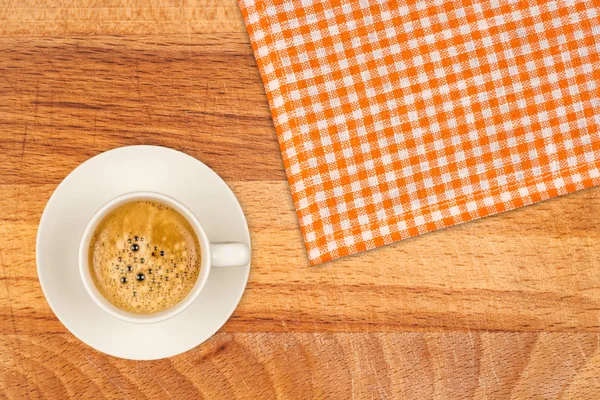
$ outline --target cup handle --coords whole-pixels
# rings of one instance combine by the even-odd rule
[[[250,261],[250,248],[244,243],[239,243],[232,242],[228,243],[211,243],[210,247],[212,255],[212,267],[235,267],[247,265]]]

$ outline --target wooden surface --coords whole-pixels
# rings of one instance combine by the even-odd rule
[[[551,398],[600,399],[600,189],[593,189],[424,236],[316,267],[309,267],[291,201],[264,92],[235,0],[174,1],[97,0],[4,1],[0,5],[0,399],[79,398],[91,399],[215,398],[389,398],[458,399]],[[73,168],[91,156],[116,147],[135,144],[157,144],[181,150],[205,162],[225,179],[242,202],[251,230],[254,257],[247,291],[230,321],[207,343],[172,359],[150,362],[127,361],[106,356],[81,343],[58,322],[42,296],[35,269],[35,237],[42,210],[55,187]]]

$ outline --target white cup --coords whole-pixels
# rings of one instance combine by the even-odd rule
[[[79,266],[81,278],[88,293],[94,302],[101,308],[112,316],[131,323],[154,323],[166,320],[182,312],[196,300],[206,283],[212,267],[227,267],[244,266],[248,264],[250,260],[249,247],[244,243],[210,243],[203,228],[197,218],[189,209],[179,202],[167,196],[152,192],[133,192],[118,197],[110,201],[97,211],[85,229],[79,247]],[[120,309],[108,301],[97,289],[90,272],[88,255],[91,239],[99,223],[113,210],[127,202],[144,201],[155,201],[169,206],[185,217],[195,231],[200,246],[201,254],[200,272],[196,282],[186,297],[174,306],[160,312],[148,314],[137,314]]]

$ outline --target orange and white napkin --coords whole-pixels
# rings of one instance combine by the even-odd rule
[[[417,235],[600,184],[600,1],[435,0],[421,1],[363,0],[339,1],[303,0],[239,0],[249,36],[266,90],[288,178],[310,261],[317,264]]]

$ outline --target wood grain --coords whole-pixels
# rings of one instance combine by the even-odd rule
[[[90,0],[83,2],[75,0],[56,0],[47,2],[36,0],[3,0],[0,10],[0,36],[55,36],[78,35],[125,35],[187,33],[202,32],[246,32],[236,0],[155,0],[151,1],[137,0]]]
[[[284,180],[285,176],[264,92],[246,35],[238,34],[207,34],[156,36],[59,38],[0,38],[0,130],[5,133],[0,148],[0,175],[5,183],[59,183],[66,173],[91,156],[112,148],[130,144],[153,144],[176,148],[202,160],[227,180]]]
[[[0,387],[9,398],[39,397],[62,398],[170,398],[193,399],[276,398],[296,399],[319,398],[416,398],[433,399],[466,398],[504,399],[513,398],[552,398],[581,399],[600,390],[598,344],[597,334],[476,332],[472,333],[284,333],[278,334],[254,333],[218,334],[198,348],[170,359],[148,362],[136,362],[107,357],[94,352],[68,334],[3,336],[0,340],[0,360],[5,371]],[[13,360],[11,346],[20,346],[20,361]],[[564,349],[566,356],[557,356],[556,348]]]
[[[161,1],[81,1],[55,0],[43,3],[31,0],[0,2],[0,398],[113,398],[117,399],[190,398],[424,398],[451,399],[600,398],[600,189],[592,189],[430,234],[316,267],[309,267],[287,185],[265,95],[235,0]],[[215,337],[192,351],[167,360],[144,362],[121,360],[98,353],[74,338],[57,320],[42,296],[35,268],[35,234],[44,205],[59,182],[82,161],[111,148],[135,144],[157,144],[181,150],[207,163],[227,181],[241,202],[249,223],[254,251],[248,288],[235,314]]]

